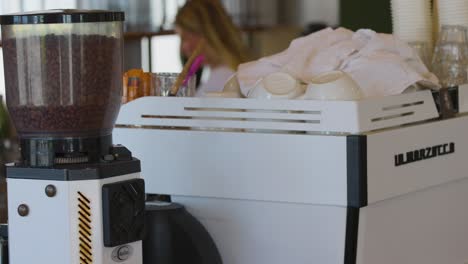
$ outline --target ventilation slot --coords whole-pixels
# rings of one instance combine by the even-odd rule
[[[386,116],[383,116],[371,119],[371,122],[387,121],[388,120],[415,115],[415,111],[408,110],[408,108],[423,105],[425,101],[418,101],[416,102],[407,103],[403,104],[395,105],[384,107],[382,109],[383,112],[390,111],[400,111],[400,113],[391,114]]]
[[[80,192],[78,192],[78,224],[79,250],[80,264],[93,264],[92,247],[92,241],[91,212],[91,203],[89,199]]]
[[[376,118],[371,119],[371,122],[385,121],[387,120],[399,118],[414,115],[415,113],[413,112],[408,112],[404,113],[392,115]]]
[[[413,106],[423,105],[424,103],[424,101],[419,101],[415,102],[409,103],[398,105],[396,105],[385,107],[382,108],[383,111],[387,111],[397,109],[405,108]]]
[[[135,126],[127,125],[117,125],[118,128],[160,129],[161,130],[169,129],[174,130],[188,130],[192,129],[200,131],[235,132],[244,132],[279,133],[283,132],[288,134],[293,133],[299,133],[315,131],[317,128],[311,127],[311,125],[317,126],[321,125],[322,114],[322,110],[309,110],[305,111],[297,108],[284,110],[280,109],[270,109],[258,108],[254,109],[246,108],[223,108],[211,107],[207,108],[189,107],[184,107],[183,113],[179,112],[175,115],[166,114],[162,115],[141,114],[139,118],[146,119],[147,124]]]

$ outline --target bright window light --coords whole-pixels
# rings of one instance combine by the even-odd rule
[[[157,36],[152,38],[152,56],[151,60],[153,72],[180,72],[182,69],[182,65],[180,57],[180,37],[176,35],[170,35],[166,36]]]
[[[46,10],[47,9],[72,9],[77,8],[77,1],[75,0],[59,0],[61,1],[53,0],[45,0],[44,5]]]

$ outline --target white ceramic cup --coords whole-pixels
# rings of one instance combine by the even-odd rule
[[[334,71],[330,72],[324,73],[313,78],[310,84],[308,84],[305,94],[300,98],[307,100],[358,100],[362,98],[362,94],[361,90],[358,85],[349,75],[344,72],[340,71]]]
[[[289,74],[282,72],[276,72],[268,75],[262,79],[257,82],[253,89],[249,91],[247,97],[251,98],[262,99],[292,99],[297,97],[303,94],[304,88],[299,81],[293,77]]]

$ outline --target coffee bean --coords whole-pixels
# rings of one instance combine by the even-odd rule
[[[3,47],[7,105],[15,126],[20,136],[24,138],[42,136],[66,137],[73,136],[99,136],[111,134],[120,107],[122,80],[122,41],[116,38],[99,35],[74,35],[68,36],[51,34],[43,36],[3,40]]]

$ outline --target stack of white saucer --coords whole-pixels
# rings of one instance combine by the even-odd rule
[[[392,12],[393,32],[399,38],[407,42],[423,42],[432,43],[432,15],[431,0],[392,0],[391,3]],[[447,2],[451,0],[443,0]],[[467,0],[459,0],[463,2]]]

